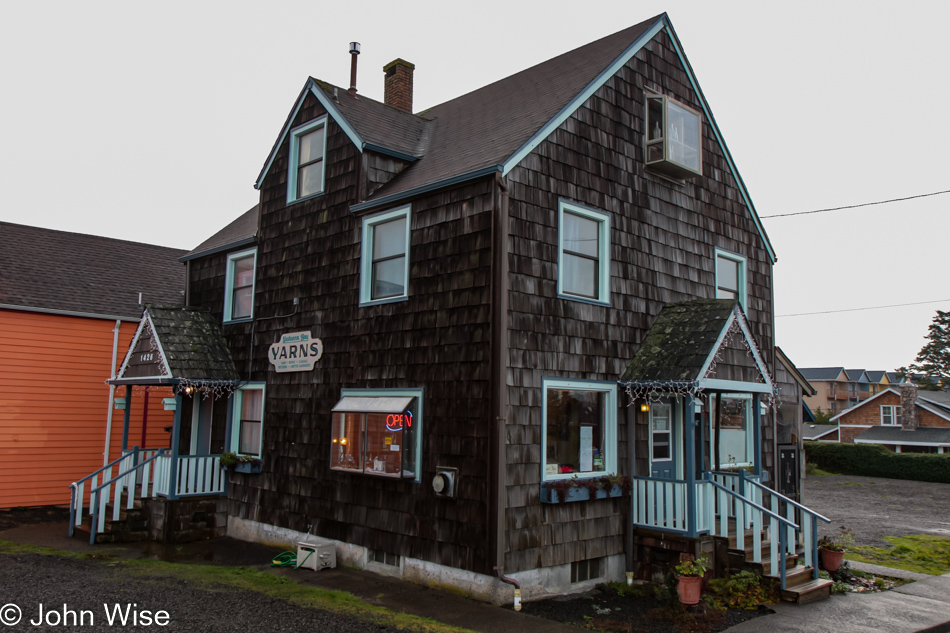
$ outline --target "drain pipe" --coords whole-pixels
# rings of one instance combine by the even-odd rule
[[[107,419],[104,451],[103,458],[103,466],[109,463],[109,455],[111,447],[111,439],[113,416],[115,389],[115,385],[110,384],[109,389],[109,400],[107,414]],[[121,320],[117,319],[113,330],[114,336],[112,355],[111,372],[111,377],[115,379],[116,373],[117,352],[121,322]],[[126,388],[131,390],[131,387]]]
[[[493,569],[495,570],[500,580],[514,586],[514,600],[513,607],[515,611],[521,611],[521,587],[518,581],[510,577],[504,576],[504,567],[494,567]]]

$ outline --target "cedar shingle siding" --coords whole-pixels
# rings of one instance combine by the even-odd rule
[[[359,308],[361,216],[350,208],[372,196],[405,191],[426,182],[420,174],[448,177],[452,163],[398,160],[357,148],[332,117],[328,118],[325,193],[310,199],[286,206],[289,143],[284,136],[262,178],[253,349],[249,322],[221,326],[241,377],[266,383],[262,474],[232,476],[229,492],[231,515],[328,537],[458,568],[491,574],[490,489],[493,342],[508,345],[501,375],[506,394],[503,542],[506,573],[622,553],[626,518],[621,499],[557,505],[540,504],[542,377],[617,382],[665,304],[715,296],[714,262],[717,247],[748,257],[749,294],[745,311],[761,350],[772,350],[771,264],[767,249],[708,121],[704,118],[704,175],[680,184],[643,169],[644,90],[657,89],[701,112],[702,107],[665,32],[660,33],[496,186],[494,174],[373,209],[380,212],[412,204],[408,300]],[[344,388],[420,388],[425,388],[421,484],[330,471],[330,411]],[[559,198],[610,214],[610,307],[563,299],[557,295]],[[268,365],[266,349],[284,333],[303,330],[323,340],[325,353],[312,372],[276,373]],[[190,303],[210,308],[220,323],[226,270],[226,252],[191,260]],[[363,97],[338,105],[368,124],[388,115],[406,131],[404,154],[419,155],[423,124],[405,113],[389,114]],[[507,331],[492,332],[492,255],[507,256]],[[459,468],[457,498],[437,498],[429,485],[437,466]],[[493,137],[479,134],[475,150],[458,146],[460,170],[480,167]],[[619,471],[628,475],[626,397],[621,391],[618,430]],[[309,92],[287,130],[325,114],[322,104]],[[598,54],[599,72],[633,41],[614,35]],[[721,371],[744,375],[746,366],[738,355],[725,361]],[[458,114],[459,100],[427,112]],[[430,131],[444,141],[454,132],[432,124]],[[503,81],[523,87],[531,76],[520,74]],[[582,89],[588,82],[575,67],[571,78]],[[515,101],[530,110],[530,96],[517,92]],[[495,242],[502,252],[493,254],[493,230],[508,236]],[[629,31],[628,38],[640,37],[650,22]],[[648,469],[645,456],[637,452],[638,470]],[[494,223],[505,216],[503,188],[507,187],[507,222]],[[554,71],[545,63],[524,73]],[[545,103],[553,115],[562,106]],[[521,144],[505,136],[497,143]],[[550,117],[534,121],[536,130]]]

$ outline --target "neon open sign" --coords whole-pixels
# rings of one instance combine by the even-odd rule
[[[412,425],[412,415],[411,411],[407,411],[403,414],[390,414],[387,416],[386,425],[388,431],[395,432],[402,431],[404,427],[411,429]]]

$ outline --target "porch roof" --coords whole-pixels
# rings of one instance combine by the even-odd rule
[[[206,386],[240,383],[240,377],[233,364],[227,344],[221,335],[210,313],[202,309],[147,306],[121,366],[115,378],[107,382],[118,385],[139,384],[178,384],[185,383]]]
[[[660,385],[664,383],[702,389],[706,383],[715,384],[717,388],[730,381],[712,379],[718,359],[717,354],[730,344],[730,339],[739,336],[743,338],[752,358],[758,379],[763,382],[754,391],[771,391],[773,383],[738,302],[725,299],[699,299],[665,305],[648,332],[641,347],[620,378],[620,382],[635,385]],[[736,382],[737,387],[750,384]]]

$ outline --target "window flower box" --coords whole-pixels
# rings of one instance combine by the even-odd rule
[[[609,481],[605,482],[601,479],[573,480],[566,480],[563,485],[559,482],[548,482],[541,485],[540,499],[542,503],[548,503],[552,504],[620,497],[630,490],[630,479],[622,476],[618,482]]]
[[[262,472],[262,464],[260,460],[256,460],[252,462],[239,462],[234,465],[234,472],[249,474],[256,474]]]

